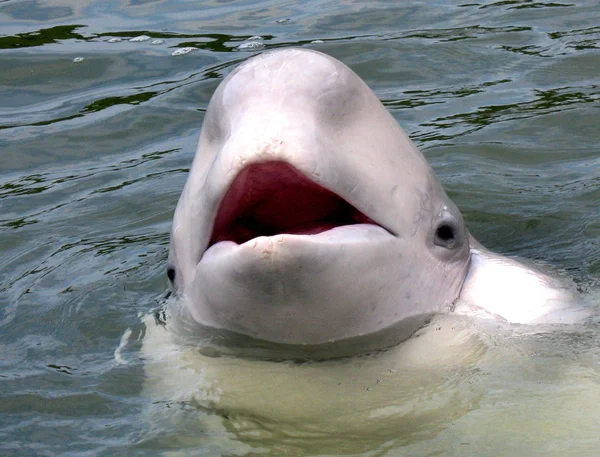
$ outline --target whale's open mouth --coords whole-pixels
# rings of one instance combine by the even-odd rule
[[[232,241],[239,244],[260,236],[271,236],[279,234],[297,234],[314,235],[341,226],[356,224],[377,224],[342,198],[307,178],[288,163],[278,161],[253,164],[243,169],[234,180],[220,204],[208,247],[222,241]]]

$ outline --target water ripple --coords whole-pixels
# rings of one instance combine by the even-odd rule
[[[589,104],[593,106],[600,101],[600,88],[596,86],[579,88],[567,87],[545,90],[534,90],[535,99],[513,104],[484,106],[478,107],[475,112],[459,113],[435,119],[422,125],[426,127],[433,127],[435,131],[415,135],[418,141],[447,140],[475,132],[483,127],[501,122],[520,120],[578,108]],[[455,133],[441,133],[455,130]]]
[[[572,277],[581,291],[597,298],[600,251],[600,131],[598,127],[600,26],[595,2],[523,0],[473,0],[459,5],[445,1],[423,2],[256,2],[119,0],[0,1],[0,151],[0,392],[0,455],[160,455],[171,450],[192,455],[217,453],[224,439],[236,444],[239,453],[292,451],[300,455],[322,455],[325,449],[311,443],[330,441],[333,453],[478,454],[516,454],[501,432],[515,423],[493,419],[528,417],[523,433],[542,416],[544,429],[559,435],[520,452],[550,455],[594,455],[584,446],[595,439],[597,416],[584,410],[596,397],[598,354],[586,350],[598,332],[590,325],[588,343],[557,341],[546,365],[540,366],[540,354],[525,354],[521,370],[505,362],[516,354],[489,346],[504,364],[474,368],[472,376],[454,378],[456,390],[446,381],[431,395],[461,396],[470,401],[469,413],[446,424],[444,415],[423,413],[422,434],[411,434],[394,422],[389,400],[377,411],[385,427],[368,437],[337,431],[335,418],[319,431],[307,421],[282,426],[266,414],[247,416],[168,398],[144,398],[142,388],[149,380],[139,348],[147,330],[138,317],[159,305],[167,287],[165,271],[172,214],[190,166],[208,99],[231,68],[252,54],[234,52],[243,48],[303,46],[325,51],[348,64],[364,79],[422,148],[477,238],[497,251],[546,261]],[[371,384],[360,383],[342,405],[387,389],[373,378]],[[532,375],[561,370],[573,385],[534,382]],[[556,389],[573,387],[563,399],[588,399],[556,411]],[[491,451],[477,452],[478,443],[495,443]],[[422,412],[423,401],[399,405]],[[125,357],[114,359],[126,334]],[[172,390],[175,377],[165,377],[164,387]],[[467,434],[486,437],[465,444]],[[396,440],[381,444],[378,433]],[[172,411],[170,423],[156,419]],[[180,48],[194,51],[173,57]],[[580,375],[566,375],[573,366]],[[388,391],[392,402],[399,393]]]

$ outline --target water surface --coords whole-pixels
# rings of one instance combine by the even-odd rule
[[[593,455],[600,444],[597,432],[600,375],[597,321],[566,328],[523,329],[463,321],[443,322],[444,338],[424,334],[432,346],[444,344],[438,359],[402,348],[364,360],[305,366],[248,364],[244,361],[212,362],[158,337],[153,364],[142,343],[147,332],[142,318],[160,305],[167,289],[165,270],[171,217],[191,162],[207,102],[217,85],[237,63],[263,49],[301,45],[322,51],[340,59],[364,78],[428,158],[451,197],[462,210],[471,232],[486,246],[502,253],[535,259],[571,276],[590,307],[598,306],[600,254],[600,4],[596,1],[543,2],[530,0],[463,2],[341,2],[77,0],[32,1],[0,0],[0,453],[4,455],[208,455],[262,453],[277,455]],[[208,384],[173,383],[159,373],[190,368],[191,383],[204,366],[224,395],[220,406],[197,393],[208,393]],[[252,378],[281,380],[279,391],[253,382]],[[317,407],[322,399],[340,399],[329,412]],[[176,367],[159,365],[170,350]],[[304,410],[289,400],[300,393]],[[237,384],[221,380],[228,373],[234,373]]]

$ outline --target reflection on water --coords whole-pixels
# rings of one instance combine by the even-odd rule
[[[419,332],[414,338],[392,349],[356,357],[317,362],[278,362],[222,356],[206,357],[194,347],[176,345],[168,320],[165,328],[156,325],[152,317],[147,317],[142,353],[146,361],[147,380],[144,393],[161,403],[151,411],[152,420],[169,423],[178,414],[184,414],[188,423],[196,422],[196,429],[202,429],[206,421],[212,422],[212,427],[221,426],[222,432],[213,437],[213,445],[221,446],[224,453],[241,442],[255,448],[268,448],[286,455],[308,453],[321,454],[355,454],[377,449],[391,449],[400,445],[434,438],[440,431],[472,409],[476,409],[482,393],[472,387],[480,373],[476,363],[485,356],[486,346],[467,320],[439,318],[427,330]],[[232,444],[221,438],[228,430],[238,440]],[[210,444],[206,436],[199,441]],[[163,408],[169,402],[171,408]]]
[[[456,316],[440,316],[405,343],[388,350],[351,358],[318,362],[289,363],[204,355],[196,348],[175,343],[167,321],[166,327],[156,324],[152,316],[146,316],[142,352],[145,362],[146,379],[144,393],[155,401],[144,414],[154,431],[148,438],[154,448],[194,452],[199,447],[225,453],[269,452],[281,455],[388,455],[465,455],[501,455],[526,453],[533,455],[588,455],[598,443],[594,437],[597,418],[596,400],[600,400],[600,373],[595,365],[600,354],[595,345],[597,331],[579,327],[539,328],[534,331]]]
[[[387,352],[333,362],[298,365],[202,355],[196,348],[171,343],[169,330],[139,319],[157,307],[166,290],[165,268],[170,220],[192,159],[207,102],[222,77],[253,52],[238,52],[241,45],[256,42],[265,47],[308,46],[338,57],[363,77],[425,153],[477,239],[496,251],[543,261],[573,277],[591,307],[598,306],[600,283],[600,132],[598,128],[600,20],[597,2],[540,2],[530,0],[408,3],[370,2],[82,1],[8,1],[0,2],[0,350],[0,455],[169,455],[269,453],[273,455],[595,455],[598,444],[599,360],[597,319],[578,327],[524,329],[476,319],[443,317],[416,338]]]

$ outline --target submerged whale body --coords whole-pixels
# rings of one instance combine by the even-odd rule
[[[178,298],[178,312],[202,326],[277,344],[298,345],[321,345],[332,342],[353,341],[371,335],[391,335],[395,342],[408,338],[435,313],[460,309],[478,309],[516,323],[566,322],[578,319],[583,313],[575,307],[573,293],[557,279],[522,263],[487,251],[469,234],[461,213],[445,192],[424,157],[369,88],[353,71],[332,57],[312,50],[286,49],[263,53],[239,65],[218,87],[209,104],[192,167],[174,215],[167,272]]]

